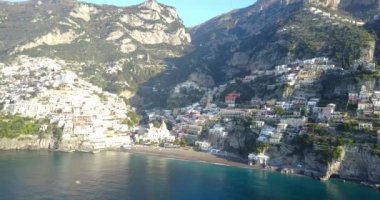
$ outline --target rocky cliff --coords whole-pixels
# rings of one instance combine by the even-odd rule
[[[48,149],[53,149],[54,147],[55,140],[53,137],[45,138],[38,138],[38,136],[32,135],[30,136],[24,136],[12,139],[6,138],[0,138],[0,150],[29,150]]]
[[[268,163],[269,165],[281,168],[289,168],[293,169],[298,173],[303,174],[323,180],[327,180],[333,177],[338,177],[346,180],[350,180],[378,184],[380,183],[380,170],[378,166],[380,166],[380,158],[377,156],[372,154],[369,149],[352,148],[348,147],[342,148],[343,151],[338,159],[328,162],[321,162],[319,159],[317,154],[309,152],[305,152],[301,157],[293,153],[293,148],[282,144],[280,147],[275,147],[269,148],[266,152],[270,158]]]
[[[336,175],[343,179],[353,180],[358,181],[362,181],[380,184],[380,159],[378,156],[374,156],[372,153],[367,150],[363,149],[346,149],[346,152],[344,156],[341,164],[339,168],[336,173]]]

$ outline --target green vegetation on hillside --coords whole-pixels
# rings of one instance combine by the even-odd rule
[[[374,44],[376,40],[376,36],[373,32],[369,32],[362,28],[348,23],[338,22],[334,24],[323,19],[317,21],[313,20],[316,16],[308,14],[304,12],[300,12],[292,18],[288,19],[287,23],[291,23],[294,29],[283,35],[292,42],[288,49],[292,49],[295,57],[300,58],[311,55],[326,56],[332,59],[341,65],[346,68],[350,67],[354,59],[362,58],[363,52],[367,52],[372,44]]]
[[[8,116],[0,115],[0,138],[15,138],[19,136],[26,135],[34,135],[38,134],[40,129],[41,125],[45,124],[48,122],[45,120],[34,120],[34,119],[17,116]]]

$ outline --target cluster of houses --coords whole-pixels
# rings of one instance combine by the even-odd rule
[[[164,119],[171,122],[174,125],[170,133],[178,139],[184,139],[191,142],[197,146],[203,151],[216,151],[223,148],[224,141],[228,140],[230,133],[235,128],[231,126],[230,120],[238,118],[247,118],[252,120],[251,129],[259,135],[256,141],[260,143],[275,144],[281,144],[285,135],[292,137],[309,132],[308,124],[311,122],[321,123],[329,127],[329,123],[339,123],[344,122],[348,117],[347,112],[343,112],[337,111],[337,106],[332,103],[321,106],[319,97],[317,97],[316,92],[315,85],[325,73],[330,72],[341,74],[350,73],[346,70],[335,66],[330,62],[328,58],[321,57],[300,61],[300,60],[284,65],[275,66],[274,70],[258,71],[241,79],[243,83],[248,83],[263,75],[274,75],[277,79],[277,84],[285,84],[293,87],[297,90],[303,92],[296,92],[284,101],[266,101],[260,98],[252,98],[250,106],[245,104],[243,106],[238,104],[241,93],[234,91],[229,93],[224,96],[224,102],[214,102],[214,98],[223,93],[228,85],[221,85],[206,92],[200,103],[196,103],[185,107],[172,110],[161,111],[157,109],[149,111],[149,120]],[[366,88],[362,88],[361,93],[350,93],[349,100],[352,103],[358,104],[358,113],[368,113],[375,114],[380,111],[380,92],[366,90]],[[373,63],[357,60],[355,66],[352,70],[356,70],[373,71],[375,65]],[[251,163],[257,162],[264,165],[269,158],[263,154],[250,154],[250,159]],[[357,128],[361,130],[373,130],[373,125],[369,122],[360,122]],[[193,83],[185,83],[179,85],[175,92],[180,92],[180,88],[185,87],[197,88]],[[232,80],[230,84],[236,83],[236,80]],[[278,113],[279,108],[284,113]],[[308,92],[314,90],[314,92]]]
[[[118,147],[129,144],[130,140],[128,135],[131,127],[123,123],[128,118],[127,113],[131,111],[131,108],[126,106],[123,100],[116,95],[104,91],[100,88],[89,83],[81,79],[73,72],[64,69],[65,63],[47,58],[31,58],[24,56],[20,56],[17,61],[9,65],[3,66],[0,70],[0,104],[2,104],[2,108],[1,112],[16,115],[40,119],[41,118],[49,119],[51,124],[55,124],[64,130],[62,137],[63,143],[74,141],[81,146],[71,148],[79,148],[89,150]]]
[[[36,118],[47,118],[54,124],[63,129],[63,140],[70,144],[80,141],[80,147],[84,149],[99,149],[124,146],[133,143],[132,139],[136,143],[152,145],[161,144],[168,146],[182,140],[197,146],[200,150],[221,153],[223,146],[230,136],[231,131],[234,130],[233,119],[245,118],[252,121],[250,129],[259,135],[256,140],[258,143],[275,144],[281,143],[285,135],[294,136],[308,132],[307,125],[310,120],[321,123],[338,122],[343,122],[348,114],[341,112],[337,112],[335,104],[320,105],[320,99],[314,96],[313,92],[301,94],[296,92],[285,101],[266,101],[260,98],[252,98],[250,105],[242,106],[238,104],[241,93],[234,91],[223,96],[224,102],[213,101],[218,99],[228,85],[223,85],[207,90],[200,102],[180,108],[164,110],[158,108],[146,111],[146,125],[130,127],[125,123],[132,108],[127,106],[121,98],[83,80],[74,73],[64,68],[65,64],[59,61],[43,58],[20,57],[18,61],[12,64],[0,66],[0,103],[2,112]],[[298,61],[285,65],[276,66],[274,70],[258,71],[242,79],[243,83],[248,83],[263,75],[276,75],[279,84],[285,84],[300,90],[310,90],[318,79],[327,71],[337,71],[341,73],[345,73],[343,69],[336,67],[326,58],[314,58],[308,60]],[[380,92],[368,90],[364,86],[359,93],[349,93],[349,103],[358,105],[357,114],[365,116],[375,114],[380,114]],[[187,81],[175,87],[174,94],[180,94],[183,88],[201,89],[195,82]],[[265,164],[269,158],[263,154],[250,154],[249,161]],[[357,68],[371,70],[373,64],[357,61]],[[373,125],[367,122],[359,123],[359,129],[373,130]]]
[[[365,22],[356,20],[352,18],[350,18],[340,15],[337,13],[333,13],[327,12],[321,9],[312,6],[304,9],[316,15],[318,15],[320,16],[326,21],[333,24],[334,25],[338,25],[341,23],[347,23],[358,26],[362,26],[366,23]]]
[[[380,91],[375,91],[371,89],[367,89],[367,87],[363,85],[361,88],[360,92],[356,93],[357,92],[352,92],[348,94],[348,104],[353,105],[357,105],[357,115],[360,116],[364,116],[379,115],[380,113]]]

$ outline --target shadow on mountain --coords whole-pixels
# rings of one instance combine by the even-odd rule
[[[231,12],[215,18],[191,30],[193,42],[191,47],[182,57],[165,59],[166,69],[139,86],[135,97],[131,99],[132,105],[141,110],[152,108],[180,107],[180,103],[174,106],[167,100],[176,85],[185,81],[194,74],[199,74],[212,78],[213,84],[207,86],[219,85],[237,77],[243,77],[253,71],[271,69],[276,65],[284,64],[290,61],[308,59],[316,57],[328,57],[338,66],[348,69],[355,59],[372,60],[375,55],[378,59],[380,55],[377,50],[373,56],[376,40],[379,46],[374,29],[379,26],[379,22],[374,23],[371,27],[359,26],[354,22],[335,22],[323,15],[317,14],[308,5],[301,2],[285,5],[278,1],[272,4],[257,3],[249,7]],[[184,97],[186,101],[192,103],[198,100],[189,94]],[[347,17],[343,12],[342,17]]]

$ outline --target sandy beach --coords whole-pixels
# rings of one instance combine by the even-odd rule
[[[177,149],[169,148],[152,147],[146,146],[134,146],[127,151],[131,153],[143,154],[156,156],[175,159],[202,162],[221,165],[246,168],[258,168],[256,167],[250,166],[245,162],[239,159],[235,158],[220,157],[206,152],[197,152],[192,149],[176,148]],[[259,168],[262,169],[264,168]]]

